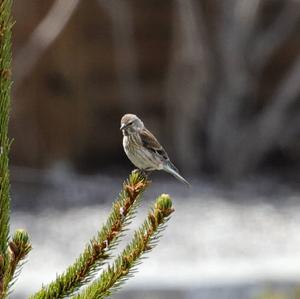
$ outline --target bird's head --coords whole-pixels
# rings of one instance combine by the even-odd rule
[[[143,122],[135,115],[133,114],[126,114],[122,117],[121,122],[120,130],[122,130],[123,134],[126,135],[134,134],[138,132],[145,127],[144,126]]]

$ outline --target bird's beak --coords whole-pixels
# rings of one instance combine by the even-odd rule
[[[120,130],[122,130],[126,128],[126,125],[124,124],[122,124],[120,128]]]

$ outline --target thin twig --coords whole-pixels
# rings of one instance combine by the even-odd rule
[[[80,0],[56,0],[45,17],[34,30],[26,44],[22,47],[16,55],[13,62],[14,93],[19,87],[23,81],[30,73],[44,53],[56,39],[63,30],[74,13],[80,2]]]

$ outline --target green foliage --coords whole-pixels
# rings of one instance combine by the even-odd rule
[[[17,231],[10,242],[9,240],[10,220],[10,192],[9,169],[9,159],[10,141],[8,137],[8,127],[10,104],[11,76],[11,31],[12,27],[11,12],[12,0],[3,0],[0,4],[0,298],[6,298],[10,287],[13,283],[18,273],[17,269],[21,266],[21,262],[29,252],[31,247],[27,233],[22,230]]]
[[[114,202],[108,219],[96,235],[87,245],[83,252],[76,260],[73,265],[69,266],[65,272],[57,277],[54,281],[31,297],[32,299],[63,298],[68,297],[78,290],[82,286],[90,284],[82,293],[73,298],[103,298],[108,296],[119,287],[128,278],[132,276],[133,270],[140,260],[142,255],[151,250],[158,240],[159,234],[164,228],[164,225],[173,211],[172,207],[172,203],[169,195],[163,194],[157,199],[155,204],[144,223],[134,235],[132,242],[127,246],[123,252],[107,269],[103,271],[99,279],[91,283],[90,282],[101,269],[105,262],[108,262],[111,257],[111,251],[117,244],[124,231],[133,218],[144,190],[150,183],[141,173],[133,172],[130,176],[128,180],[124,182],[122,191],[119,195],[118,199]],[[14,282],[16,275],[16,270],[31,249],[28,233],[23,230],[17,230],[9,243],[9,258],[8,266],[4,274],[3,284],[5,292],[3,292],[2,298],[6,298],[7,294],[8,286]],[[4,263],[4,259],[0,260],[0,265]]]
[[[264,293],[255,299],[288,299],[285,295],[272,292],[271,292],[267,291],[269,292]]]
[[[0,299],[6,292],[6,287],[4,283],[4,277],[9,265],[8,245],[9,231],[10,201],[10,188],[9,181],[8,158],[10,143],[8,136],[8,122],[10,102],[11,74],[11,30],[12,24],[10,15],[11,9],[11,0],[2,0],[0,6],[0,189],[0,266]]]
[[[278,292],[271,289],[264,292],[262,294],[255,298],[256,299],[300,299],[300,288],[295,288],[295,290],[288,292]]]
[[[111,257],[111,251],[117,244],[124,231],[132,219],[134,215],[143,192],[150,182],[143,175],[138,172],[132,172],[128,180],[124,182],[122,191],[119,195],[118,199],[114,202],[108,219],[98,233],[87,245],[84,251],[68,269],[47,286],[41,288],[41,290],[31,297],[33,299],[64,298],[79,290],[80,287],[89,283],[101,269],[101,268]],[[135,234],[131,243],[113,263],[108,269],[103,271],[101,276],[81,293],[73,298],[103,298],[109,295],[116,289],[132,274],[132,270],[137,264],[142,254],[150,250],[158,239],[159,233],[164,228],[164,224],[173,211],[172,207],[172,203],[169,195],[163,194],[157,200],[154,207],[141,227]]]
[[[151,211],[149,213],[147,218],[141,227],[135,232],[134,237],[130,244],[126,247],[120,256],[103,272],[101,276],[80,294],[73,297],[73,299],[100,299],[109,296],[123,284],[128,278],[132,276],[134,270],[140,261],[143,254],[151,250],[158,240],[159,234],[164,228],[164,224],[168,219],[170,214],[173,212],[171,200],[169,196],[164,194],[159,197]]]
[[[6,270],[4,277],[4,285],[7,290],[13,285],[20,271],[17,271],[17,269],[21,270],[20,269],[22,265],[22,262],[26,257],[32,248],[29,240],[29,236],[27,232],[21,229],[20,229],[15,232],[15,233],[12,238],[12,239],[9,243],[9,260],[8,267]]]
[[[123,189],[118,198],[113,205],[111,212],[106,223],[94,238],[90,241],[81,255],[77,259],[73,265],[69,266],[65,272],[57,277],[55,281],[43,288],[37,293],[31,297],[32,299],[59,298],[63,298],[75,292],[82,285],[90,281],[99,270],[106,260],[110,258],[110,252],[117,244],[120,237],[132,218],[137,207],[142,194],[149,182],[143,176],[138,173],[134,172],[123,185]]]
[[[11,83],[10,76],[11,48],[11,30],[10,11],[11,1],[3,1],[0,6],[0,101],[0,156],[0,184],[1,188],[0,199],[0,254],[4,256],[6,255],[8,237],[9,235],[9,180],[8,161],[8,157],[10,142],[7,135],[8,125],[8,121],[10,98],[9,96]]]

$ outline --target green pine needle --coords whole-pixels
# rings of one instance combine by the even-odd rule
[[[147,218],[143,224],[135,233],[132,242],[127,246],[119,257],[104,271],[102,273],[99,279],[90,284],[82,293],[72,297],[72,299],[99,299],[107,297],[120,288],[126,280],[133,276],[137,266],[141,261],[142,256],[153,248],[157,243],[161,233],[165,228],[165,224],[169,218],[170,214],[174,211],[172,208],[172,202],[169,196],[170,195],[162,194],[156,201],[153,209],[149,213]]]
[[[2,0],[0,6],[0,298],[5,298],[7,291],[4,281],[4,276],[9,264],[8,243],[9,236],[10,198],[9,172],[8,165],[8,157],[10,146],[10,142],[8,136],[8,125],[10,105],[11,73],[11,29],[12,25],[11,16],[11,10],[12,0]]]
[[[12,239],[9,243],[9,262],[4,277],[4,290],[10,290],[14,284],[20,272],[25,259],[32,248],[29,239],[28,233],[22,229],[18,229],[15,233],[12,238]]]
[[[57,277],[54,281],[47,286],[43,287],[41,290],[31,297],[31,299],[46,299],[63,298],[72,294],[82,286],[90,281],[110,257],[110,253],[112,250],[118,243],[122,234],[130,222],[135,212],[142,194],[149,182],[144,176],[137,172],[133,172],[123,185],[123,189],[119,195],[119,197],[114,203],[108,219],[106,223],[94,238],[90,241],[81,255],[77,259],[73,265],[69,266],[65,272]]]

